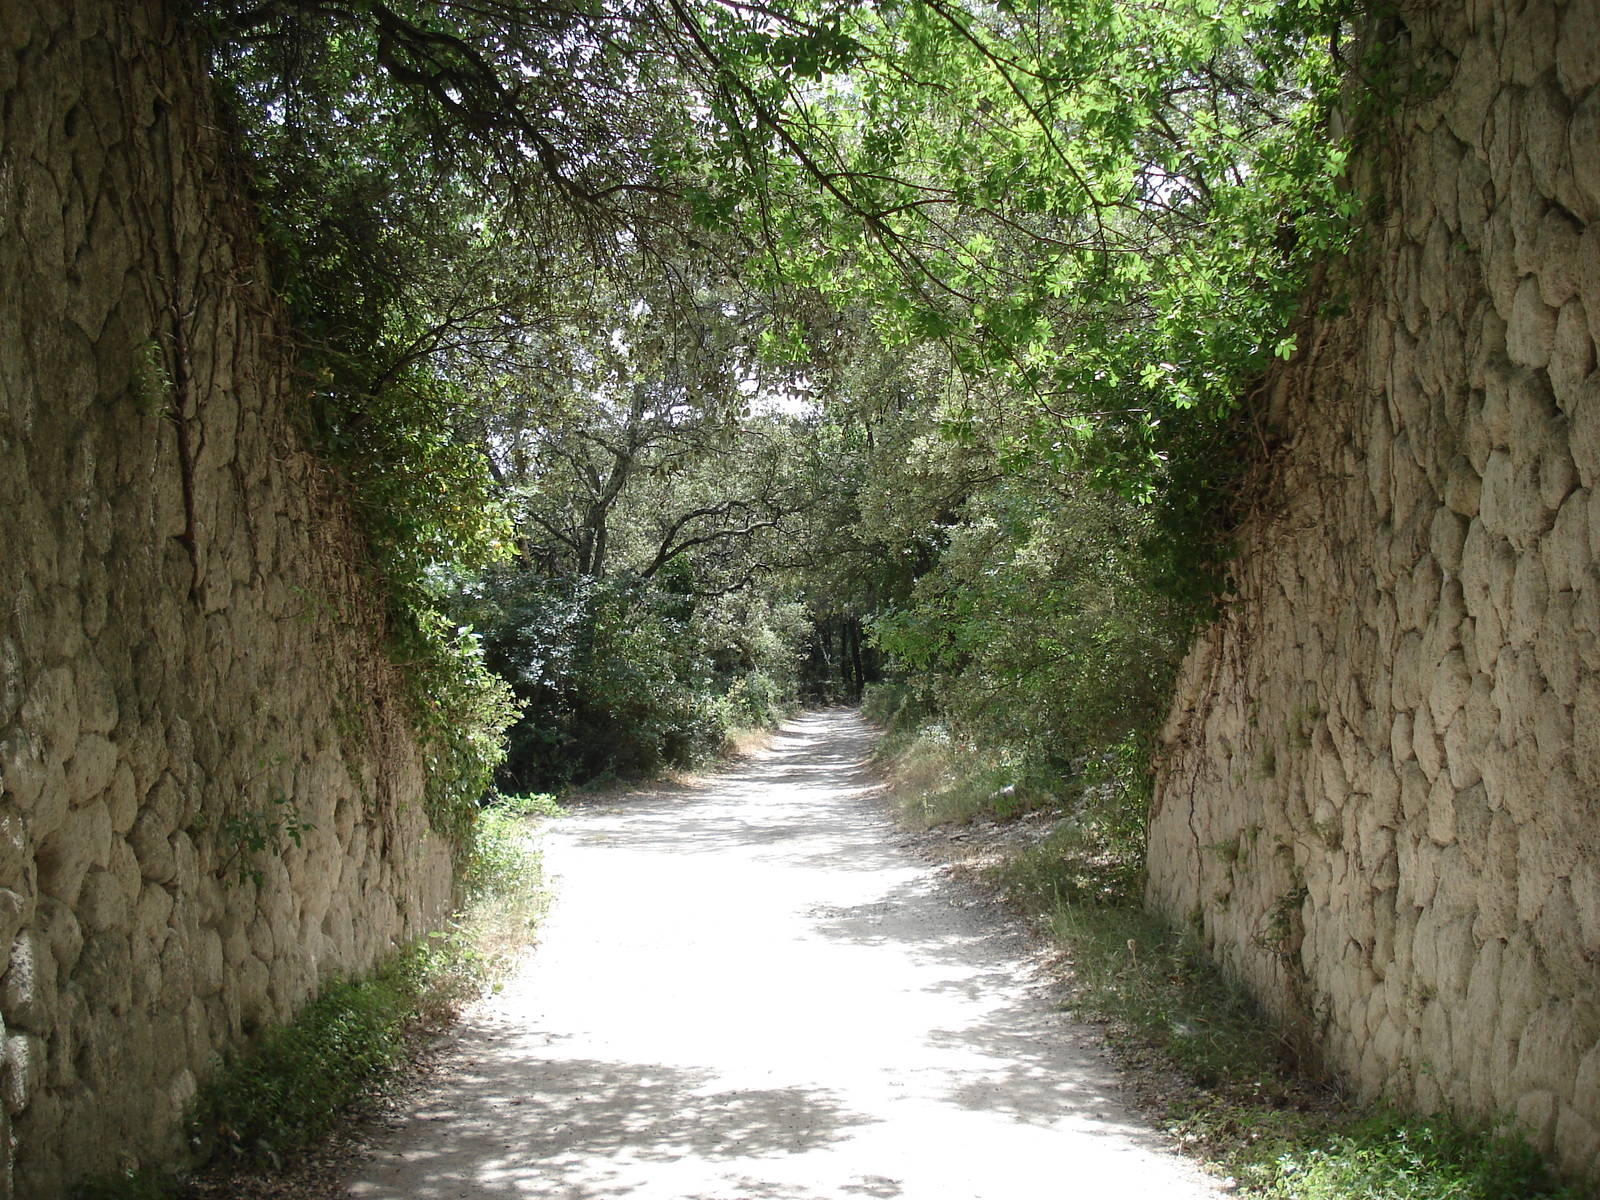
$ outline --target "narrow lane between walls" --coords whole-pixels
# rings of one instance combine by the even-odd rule
[[[1115,1197],[1184,1200],[1216,1194],[1212,1184],[1118,1100],[1115,1076],[1094,1053],[1095,1038],[1052,1007],[1049,985],[1030,978],[1026,941],[993,910],[904,849],[864,770],[873,734],[853,712],[832,709],[795,719],[752,761],[694,787],[664,789],[586,806],[547,829],[544,851],[557,896],[538,949],[499,995],[469,1015],[436,1090],[419,1097],[410,1121],[348,1185],[359,1200],[498,1200],[516,1197],[653,1200],[849,1200],[863,1196],[924,1200],[1034,1200]]]

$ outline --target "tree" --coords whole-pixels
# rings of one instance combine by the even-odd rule
[[[487,562],[521,545],[524,576],[571,581],[560,595],[629,596],[592,603],[678,638],[703,602],[754,590],[798,588],[861,684],[867,667],[858,632],[879,613],[934,613],[963,596],[1006,609],[1027,597],[977,578],[973,548],[1070,569],[1040,523],[1084,529],[1093,488],[1147,510],[1105,509],[1164,571],[1118,566],[1110,576],[1201,604],[1221,587],[1220,535],[1236,442],[1251,420],[1241,385],[1276,353],[1312,263],[1338,249],[1350,203],[1337,186],[1344,147],[1326,131],[1350,6],[1340,0],[1135,7],[1115,0],[753,6],[709,0],[560,5],[537,0],[230,0],[208,7],[214,61],[254,147],[264,217],[304,347],[314,430],[350,485],[395,600],[397,629],[438,630],[437,607]],[[1072,475],[1073,484],[1000,541],[973,532],[1021,503],[1008,489]],[[805,394],[821,399],[831,415],[804,428],[745,419],[747,401]],[[700,666],[683,666],[673,686],[709,696]],[[941,651],[924,665],[952,677],[966,669]]]

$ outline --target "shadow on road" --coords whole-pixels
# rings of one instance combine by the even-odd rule
[[[635,1187],[617,1178],[596,1179],[595,1160],[672,1162],[688,1156],[717,1161],[807,1152],[847,1136],[847,1131],[876,1119],[849,1110],[825,1088],[708,1091],[714,1072],[570,1058],[544,1061],[526,1039],[508,1039],[513,1046],[482,1046],[455,1079],[447,1101],[419,1110],[412,1119],[435,1126],[437,1135],[401,1151],[410,1195],[419,1200],[458,1199],[464,1173],[473,1177],[473,1197],[525,1196],[536,1182],[540,1192],[600,1197],[625,1195]],[[349,1191],[355,1197],[379,1193],[356,1183]]]

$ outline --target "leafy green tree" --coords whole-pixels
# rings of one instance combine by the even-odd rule
[[[691,709],[734,688],[726,663],[757,661],[726,599],[761,599],[744,616],[802,603],[862,684],[867,672],[860,631],[867,626],[955,712],[977,721],[983,688],[1029,694],[997,736],[1049,741],[1072,713],[1149,706],[1143,631],[1193,616],[1223,587],[1232,448],[1260,429],[1245,382],[1295,345],[1285,331],[1313,268],[1343,246],[1353,202],[1339,185],[1346,145],[1330,131],[1355,13],[1347,0],[1130,5],[1118,0],[742,4],[705,0],[554,4],[539,0],[224,0],[205,9],[213,63],[249,145],[281,290],[301,334],[313,434],[347,481],[393,599],[395,635],[439,730],[476,729],[461,745],[456,795],[466,795],[493,756],[486,677],[440,607],[463,588],[501,665],[569,663],[520,686],[529,704],[559,674],[566,712],[629,714],[655,749],[693,742]],[[750,402],[805,397],[820,407],[798,424],[746,414]],[[602,682],[603,701],[574,700],[584,680]]]

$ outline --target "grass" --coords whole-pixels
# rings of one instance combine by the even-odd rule
[[[1445,1117],[1416,1118],[1385,1111],[1363,1117],[1332,1134],[1323,1145],[1282,1158],[1273,1194],[1289,1200],[1341,1200],[1345,1197],[1361,1197],[1365,1200],[1514,1200],[1535,1196],[1580,1200],[1593,1193],[1556,1185],[1539,1156],[1521,1139],[1470,1128]]]
[[[316,1142],[353,1106],[381,1091],[414,1047],[417,1033],[453,1020],[463,1003],[497,985],[533,939],[548,900],[539,856],[529,837],[528,817],[564,815],[548,796],[504,797],[478,814],[472,858],[460,881],[464,901],[449,926],[396,953],[365,979],[330,979],[287,1025],[268,1029],[243,1050],[223,1059],[201,1088],[187,1122],[192,1158],[174,1170],[142,1171],[81,1185],[73,1194],[80,1200],[169,1200],[185,1195],[185,1180],[197,1172],[239,1166],[279,1169],[291,1154]]]
[[[890,792],[900,821],[919,830],[942,824],[964,824],[980,818],[1011,819],[1041,809],[1054,807],[1059,802],[1048,786],[1051,781],[1014,756],[987,753],[953,738],[942,726],[934,725],[919,729],[913,737],[887,737],[875,760],[897,783]]]
[[[1355,1110],[1316,1069],[1314,1049],[1272,1024],[1246,992],[1209,961],[1192,932],[1171,927],[1143,909],[1143,775],[1117,766],[1132,761],[1130,755],[1108,755],[1106,763],[1049,793],[1057,822],[1049,834],[987,870],[988,882],[1055,941],[1069,964],[1073,1011],[1103,1027],[1109,1044],[1127,1065],[1157,1065],[1185,1080],[1163,1112],[1170,1133],[1218,1173],[1231,1176],[1241,1193],[1274,1200],[1585,1200],[1591,1192],[1561,1185],[1524,1140],[1449,1117]],[[892,803],[904,822],[921,826],[1018,815],[994,803],[994,764],[1003,757],[954,746],[941,730],[892,728],[879,757]]]
[[[547,795],[502,797],[479,814],[471,865],[463,874],[464,902],[444,937],[452,942],[451,957],[468,973],[461,985],[475,992],[497,985],[523,951],[531,945],[549,903],[540,856],[529,840],[529,817],[564,817],[568,812]]]

